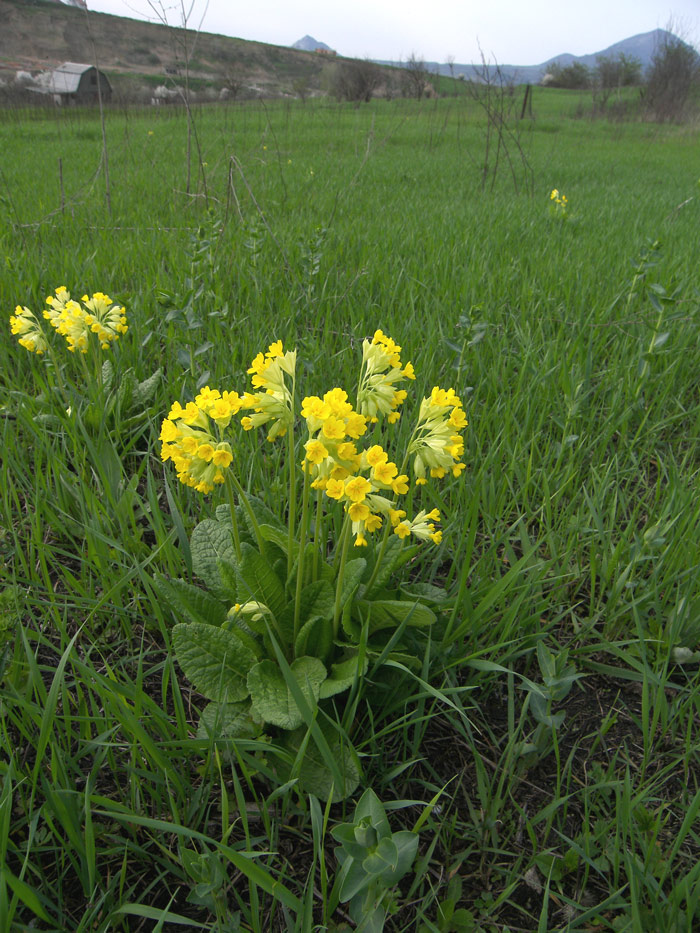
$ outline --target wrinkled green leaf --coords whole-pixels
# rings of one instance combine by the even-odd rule
[[[332,803],[344,800],[355,792],[360,780],[360,771],[357,755],[351,745],[340,736],[336,729],[326,722],[318,722],[330,751],[343,778],[343,785],[339,788],[333,778],[332,773],[313,739],[309,739],[299,771],[299,784],[306,793],[314,795],[323,801],[327,801],[333,789]],[[292,750],[297,751],[307,735],[306,727],[302,727],[289,734],[285,740],[285,745]]]
[[[141,382],[139,382],[134,390],[132,403],[134,407],[143,408],[147,407],[152,401],[155,395],[156,390],[162,378],[162,370],[159,368],[149,377]]]
[[[302,625],[295,642],[295,655],[300,656],[313,656],[324,660],[332,645],[332,624],[327,620],[317,616],[311,618]]]
[[[267,722],[289,730],[295,729],[303,723],[303,716],[296,703],[279,667],[274,661],[267,659],[254,665],[248,674],[247,683],[253,704],[255,714]],[[325,680],[327,672],[322,662],[318,658],[304,657],[296,659],[290,666],[292,673],[299,686],[302,694],[312,708],[316,706],[319,697],[320,685]]]
[[[155,576],[154,581],[155,587],[162,600],[167,604],[179,621],[199,622],[219,626],[223,623],[226,617],[226,606],[208,592],[181,579],[168,580],[161,576]]]
[[[260,733],[261,727],[253,718],[251,714],[251,703],[247,701],[234,703],[210,703],[201,711],[197,734],[197,739],[213,738],[218,739],[241,738],[253,738]]]
[[[383,628],[392,628],[400,624],[405,620],[408,626],[423,626],[433,624],[436,619],[435,613],[424,605],[407,600],[358,600],[355,607],[362,618],[369,618],[369,633],[371,634]]]
[[[367,565],[365,558],[357,558],[349,561],[345,565],[340,601],[341,610],[344,607],[359,585]]]
[[[368,661],[365,656],[362,667],[359,671],[359,655],[354,655],[341,662],[332,665],[330,675],[322,684],[320,690],[320,698],[325,699],[342,692],[352,686],[356,676],[360,677],[366,673],[368,666]]]
[[[173,629],[173,645],[178,662],[186,675],[200,693],[209,699],[220,702],[233,702],[245,699],[249,692],[246,682],[248,673],[257,660],[254,654],[232,633],[224,629],[201,623],[177,624]]]
[[[241,561],[237,568],[238,589],[239,597],[238,601],[242,603],[250,599],[264,604],[276,618],[280,616],[286,603],[286,599],[283,585],[268,560],[261,555],[256,548],[243,542],[241,546]]]
[[[211,519],[206,519],[195,527],[192,533],[190,545],[194,573],[201,578],[214,595],[221,599],[235,601],[235,593],[231,594],[222,580],[219,562],[236,566],[231,527]]]

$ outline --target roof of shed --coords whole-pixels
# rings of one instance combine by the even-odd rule
[[[54,93],[75,93],[78,89],[81,77],[87,71],[95,67],[93,65],[69,62],[65,62],[54,70],[47,85],[49,92]]]

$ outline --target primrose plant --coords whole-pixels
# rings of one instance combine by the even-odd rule
[[[392,833],[384,806],[372,790],[367,789],[356,805],[353,821],[335,826],[330,833],[339,844],[334,851],[341,867],[331,894],[331,904],[337,900],[348,904],[351,919],[357,924],[355,929],[364,933],[383,933],[387,914],[393,906],[392,889],[410,869],[416,855],[420,835],[414,830],[402,830]]]
[[[287,751],[287,761],[276,768],[281,779],[298,778],[303,790],[338,800],[354,791],[358,778],[357,759],[338,720],[338,698],[349,691],[355,697],[364,674],[386,663],[420,666],[415,651],[410,655],[410,633],[435,622],[436,587],[407,591],[395,581],[400,568],[417,555],[422,543],[440,544],[439,510],[422,508],[411,514],[405,503],[413,475],[417,495],[431,481],[462,474],[463,432],[467,422],[461,401],[452,389],[434,388],[419,406],[415,425],[400,460],[391,458],[384,436],[398,420],[408,393],[402,386],[415,378],[412,364],[401,362],[401,348],[379,330],[364,343],[355,405],[341,387],[303,398],[297,412],[296,355],[277,341],[251,362],[251,390],[242,393],[205,388],[184,407],[176,401],[161,426],[161,458],[175,467],[179,480],[205,495],[220,487],[226,498],[214,515],[193,528],[190,545],[192,568],[204,587],[182,579],[157,578],[156,587],[179,621],[173,629],[173,647],[181,669],[210,704],[201,712],[201,735],[238,739],[270,734]],[[237,460],[233,422],[238,416],[244,432],[266,427],[268,440],[286,442],[289,490],[285,524],[240,482],[249,467]]]
[[[125,309],[102,291],[83,295],[80,301],[73,299],[66,286],[60,286],[46,298],[46,307],[40,315],[26,306],[18,305],[10,319],[10,329],[20,345],[48,362],[50,374],[56,381],[57,394],[50,390],[38,399],[50,408],[55,395],[62,401],[64,412],[73,417],[80,413],[86,426],[95,429],[106,424],[114,426],[118,424],[123,432],[135,432],[143,421],[143,408],[152,401],[161,378],[159,369],[143,382],[137,379],[132,369],[121,370],[117,376],[112,360],[106,355],[129,330]],[[64,338],[67,356],[60,355],[51,336],[53,332]]]

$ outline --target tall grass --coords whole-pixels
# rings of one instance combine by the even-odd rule
[[[490,194],[479,190],[484,128],[468,100],[376,102],[359,109],[325,102],[250,104],[200,110],[195,116],[202,157],[187,196],[184,115],[162,110],[107,115],[112,216],[105,205],[99,122],[93,113],[0,116],[0,292],[8,318],[17,303],[39,309],[54,287],[108,291],[128,308],[130,331],[111,352],[117,386],[131,370],[137,383],[163,370],[151,401],[110,397],[109,418],[90,395],[78,361],[67,358],[59,385],[52,369],[17,345],[7,326],[0,341],[2,653],[0,795],[0,930],[310,929],[331,922],[326,909],[336,867],[327,829],[345,815],[273,783],[269,748],[259,742],[216,743],[197,738],[194,724],[204,701],[191,691],[169,652],[170,617],[152,587],[153,572],[188,576],[187,532],[218,503],[175,485],[158,460],[158,425],[173,398],[189,399],[202,384],[240,390],[249,359],[276,337],[300,349],[309,393],[353,383],[360,340],[381,326],[415,363],[419,393],[449,383],[468,401],[467,476],[431,493],[445,517],[444,542],[415,567],[416,579],[447,584],[455,600],[441,630],[431,633],[421,674],[369,685],[376,702],[359,704],[354,727],[367,784],[387,803],[441,801],[426,822],[414,874],[396,895],[391,929],[690,930],[698,923],[698,561],[700,399],[698,395],[697,130],[571,120],[569,96],[536,90],[535,117],[521,132],[535,179],[535,197],[516,196],[504,171]],[[553,709],[549,744],[533,751],[533,692],[552,689],[535,651],[541,641],[584,675]],[[274,447],[255,459],[256,438],[241,434],[238,461],[249,464],[248,484],[282,515],[285,482]],[[556,186],[570,201],[565,219],[549,213],[549,192]]]

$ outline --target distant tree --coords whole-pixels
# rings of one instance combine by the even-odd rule
[[[370,61],[341,61],[333,64],[326,73],[328,86],[330,93],[339,100],[351,101],[356,103],[369,102],[382,80],[382,73],[380,68]]]
[[[311,90],[308,78],[303,76],[295,79],[293,82],[292,88],[297,97],[303,102],[305,102]]]
[[[567,67],[555,62],[548,67],[548,79],[547,84],[552,87],[572,89],[585,89],[589,87],[591,82],[591,77],[589,69],[581,63],[574,61]]]
[[[693,47],[680,38],[667,31],[662,42],[654,54],[647,76],[645,100],[648,111],[658,121],[678,121],[684,116],[693,88],[700,84],[700,57]]]
[[[404,65],[401,77],[404,96],[419,99],[423,97],[429,84],[429,72],[423,58],[419,57],[413,52]]]
[[[593,98],[596,109],[603,110],[611,94],[622,87],[639,86],[642,81],[642,67],[640,61],[622,53],[615,56],[599,56],[596,60],[596,66],[592,75]]]

